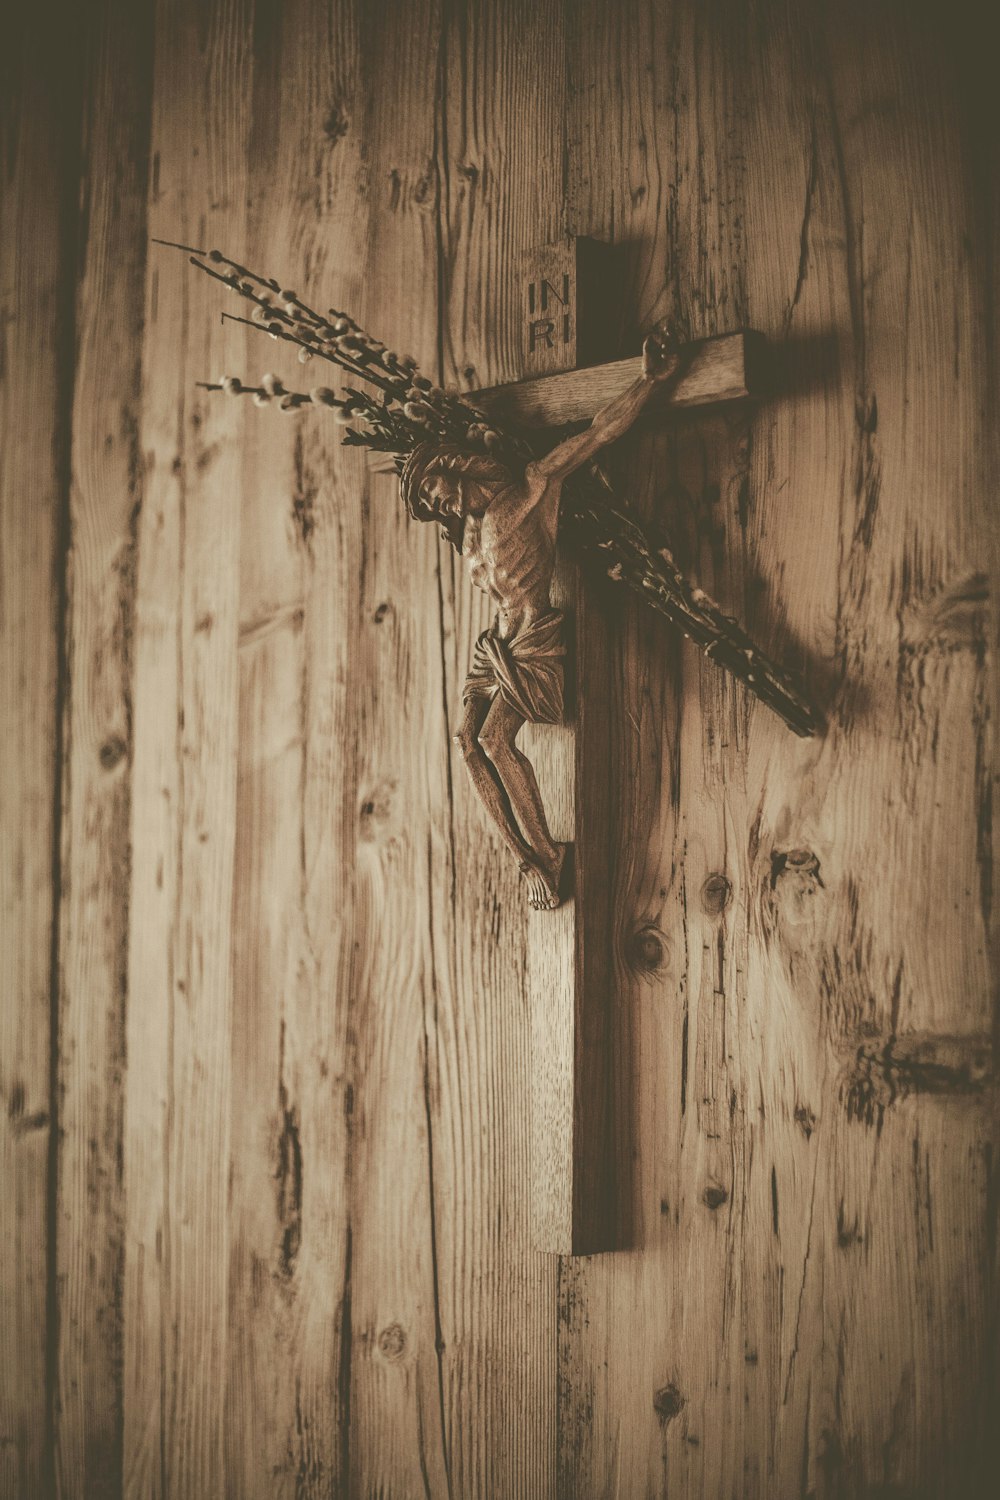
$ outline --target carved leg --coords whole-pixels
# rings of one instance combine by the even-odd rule
[[[475,697],[466,704],[461,724],[453,737],[454,742],[459,746],[474,788],[483,806],[499,831],[506,845],[522,867],[526,861],[534,861],[535,855],[518,828],[507,794],[480,743],[479,735],[491,706],[489,699]]]
[[[529,869],[522,868],[528,890],[529,905],[542,909],[553,909],[559,905],[559,883],[567,847],[552,840],[532,765],[515,744],[516,735],[527,720],[498,695],[493,700],[479,734],[479,741],[495,770],[534,855]]]

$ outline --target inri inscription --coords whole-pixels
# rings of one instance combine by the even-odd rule
[[[614,281],[608,275],[610,247],[592,240],[579,238],[539,248],[522,258],[520,269],[524,313],[523,376],[547,375],[580,368],[609,358],[613,352],[610,339],[613,299],[608,292]]]
[[[548,349],[554,349],[557,339],[563,344],[569,344],[573,325],[571,306],[572,287],[569,273],[563,273],[561,291],[557,290],[547,278],[529,282],[527,291],[529,320],[528,351],[529,357],[543,344]]]

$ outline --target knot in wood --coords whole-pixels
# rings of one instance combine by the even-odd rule
[[[364,841],[374,841],[380,839],[391,817],[395,782],[383,782],[372,788],[370,795],[362,800],[359,810],[359,820],[360,824],[359,837]]]
[[[331,106],[323,124],[323,132],[331,145],[335,145],[347,134],[349,127],[349,118],[341,102],[336,100]]]
[[[630,967],[639,974],[654,975],[662,971],[666,966],[669,950],[665,934],[654,923],[646,923],[634,930],[627,943],[627,959]]]
[[[99,752],[99,760],[103,770],[110,771],[116,768],[127,755],[127,746],[122,737],[117,735],[111,735],[101,746]]]
[[[710,916],[715,917],[720,916],[728,905],[731,898],[732,887],[726,876],[720,872],[716,872],[709,875],[702,886],[701,895],[702,906],[705,913]]]
[[[782,876],[787,875],[814,882],[813,888],[817,885],[823,885],[819,874],[820,864],[816,855],[810,849],[798,848],[785,851],[773,851],[771,857],[771,881],[772,889],[776,888],[777,882]]]
[[[780,851],[772,850],[770,887],[775,911],[779,914],[784,925],[786,938],[797,928],[801,927],[805,933],[816,916],[815,898],[818,890],[824,889],[819,860],[811,850],[802,848]]]
[[[703,1190],[702,1200],[709,1209],[715,1211],[727,1201],[729,1196],[728,1191],[719,1184],[711,1183]]]
[[[404,1329],[397,1321],[383,1329],[378,1338],[378,1348],[382,1356],[389,1362],[398,1362],[403,1356],[406,1346],[406,1337]]]
[[[679,1414],[685,1403],[684,1398],[675,1384],[669,1383],[654,1393],[653,1400],[653,1406],[663,1427],[673,1418]]]

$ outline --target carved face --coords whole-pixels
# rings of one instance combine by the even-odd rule
[[[468,476],[452,472],[433,474],[424,479],[420,486],[420,498],[442,519],[449,517],[464,519],[469,515],[477,516],[484,513],[492,497],[486,487]]]
[[[464,517],[465,512],[462,493],[462,484],[459,476],[452,474],[438,473],[425,478],[420,485],[419,493],[422,501],[443,519],[448,516]]]

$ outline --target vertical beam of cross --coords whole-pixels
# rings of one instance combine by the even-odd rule
[[[576,568],[561,559],[553,586],[553,604],[567,615],[570,650],[565,724],[523,727],[520,745],[534,766],[554,839],[573,843],[573,892],[557,911],[530,912],[526,966],[531,1033],[532,1160],[530,1192],[533,1242],[538,1250],[574,1255],[622,1248],[629,1243],[630,1190],[626,1108],[616,1107],[610,865],[612,776],[609,628],[598,602],[583,588]],[[590,417],[634,381],[642,368],[640,358],[595,363],[610,352],[607,247],[579,239],[545,247],[525,259],[522,282],[524,296],[521,382],[475,393],[476,401],[498,421],[515,427],[559,429]],[[684,406],[746,397],[745,334],[704,341],[692,353],[685,376],[669,395],[669,405]]]

